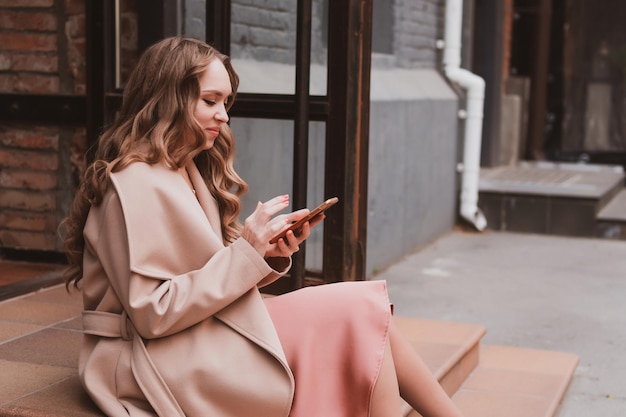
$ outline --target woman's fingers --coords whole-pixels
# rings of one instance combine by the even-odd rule
[[[276,214],[281,211],[285,209],[289,204],[289,195],[282,195],[273,198],[265,202],[260,204],[255,211],[260,210],[262,214],[266,217],[267,221]]]

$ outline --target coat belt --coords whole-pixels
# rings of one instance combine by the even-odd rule
[[[127,315],[125,311],[121,314],[98,311],[84,311],[82,316],[84,333],[101,337],[114,338],[121,338],[128,341],[132,340],[131,369],[138,384],[146,398],[160,417],[186,417],[177,401],[148,354],[144,341]]]

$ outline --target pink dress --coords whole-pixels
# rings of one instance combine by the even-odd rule
[[[385,281],[360,281],[356,282],[346,282],[309,287],[279,296],[266,299],[266,304],[275,326],[284,351],[295,378],[295,395],[290,417],[330,416],[335,417],[369,417],[371,397],[382,363],[391,313]]]

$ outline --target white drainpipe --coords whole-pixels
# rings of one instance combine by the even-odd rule
[[[480,231],[484,230],[487,224],[485,216],[477,206],[478,198],[478,183],[479,179],[483,113],[485,90],[485,81],[480,77],[460,67],[461,59],[461,44],[463,0],[446,0],[443,65],[446,77],[451,81],[456,83],[467,91],[466,100],[466,116],[464,134],[464,144],[462,170],[462,178],[460,202],[460,215]]]

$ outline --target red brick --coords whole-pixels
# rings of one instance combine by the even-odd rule
[[[13,148],[43,149],[58,150],[59,138],[58,132],[54,130],[42,128],[34,128],[27,130],[16,128],[8,128],[4,126],[0,126],[0,145]]]
[[[57,28],[57,20],[53,13],[35,12],[22,12],[7,10],[5,9],[0,11],[0,26],[5,30],[29,30],[54,32]]]
[[[13,85],[16,78],[14,75],[8,75],[0,73],[0,93],[13,92]]]
[[[54,34],[39,34],[17,33],[0,33],[0,44],[4,50],[38,52],[56,52],[57,42],[57,36]]]
[[[4,169],[0,171],[0,187],[7,188],[11,188],[31,190],[54,190],[57,185],[57,178],[54,172],[48,171],[29,171]]]
[[[69,16],[80,14],[84,14],[85,12],[85,0],[65,0],[65,8],[67,15],[71,15]],[[122,4],[129,2],[127,1],[123,1]]]
[[[29,210],[43,212],[48,211],[52,211],[56,209],[56,200],[53,192],[38,192],[0,189],[0,207],[5,208],[21,210]]]
[[[0,71],[6,71],[11,69],[12,63],[11,59],[10,58],[7,54],[0,53]]]
[[[86,36],[86,26],[85,15],[77,15],[73,16],[69,16],[65,26],[66,28],[65,33],[71,38],[78,38]]]
[[[14,7],[18,6],[21,8],[41,8],[52,7],[54,4],[54,0],[19,0],[19,2],[16,6],[16,0],[0,0],[0,7]]]
[[[75,131],[71,141],[70,150],[70,161],[72,168],[71,167],[74,176],[75,174],[77,178],[81,178],[85,170],[85,153],[87,148],[86,129],[80,128]]]
[[[32,232],[18,231],[0,230],[0,246],[6,248],[38,250],[47,250],[49,251],[61,249],[57,246],[59,246],[56,233],[50,232]]]
[[[5,229],[31,231],[37,231],[41,232],[46,231],[56,231],[57,227],[55,215],[51,213],[37,213],[24,211],[6,210],[4,211],[0,211],[0,224]]]
[[[56,56],[37,54],[22,54],[0,53],[0,70],[23,71],[55,73],[58,71],[58,57]]]
[[[38,75],[24,74],[16,75],[0,74],[0,92],[23,93],[58,94],[59,92],[59,77],[57,76]]]
[[[79,39],[75,39],[68,42],[68,58],[71,76],[75,79],[75,84],[85,84],[86,80],[86,59],[85,57],[86,41],[83,37]]]
[[[54,171],[58,169],[58,155],[51,153],[43,153],[32,151],[10,150],[0,149],[0,167],[5,167],[25,169],[30,169],[44,171]]]

